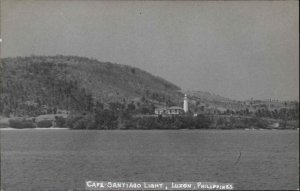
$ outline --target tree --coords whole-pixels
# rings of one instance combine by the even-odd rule
[[[94,113],[98,113],[102,111],[104,107],[102,103],[100,101],[96,101],[95,105],[94,106]]]
[[[116,128],[116,124],[117,124],[118,117],[113,111],[105,109],[106,110],[104,110],[96,116],[96,119],[97,125],[100,125],[100,128],[111,129]]]
[[[114,111],[118,111],[124,109],[124,105],[118,102],[110,102],[109,104],[109,108],[113,111],[116,112]]]
[[[93,99],[92,95],[89,94],[85,96],[86,106],[86,111],[90,111],[90,113],[93,109],[94,104],[93,103]]]
[[[132,112],[135,111],[136,107],[134,103],[132,102],[127,105],[127,110],[128,112]]]

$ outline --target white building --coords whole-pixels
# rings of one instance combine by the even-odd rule
[[[177,106],[172,106],[174,107],[170,107],[165,110],[165,114],[172,115],[179,115],[184,113],[184,110],[182,108]]]
[[[159,115],[164,114],[167,108],[156,108],[154,112],[155,112],[156,115]]]
[[[178,106],[174,106],[166,108],[165,107],[157,108],[155,110],[155,114],[158,115],[164,115],[162,114],[169,115],[180,115],[188,112],[188,101],[187,96],[185,93],[184,99],[183,108]]]

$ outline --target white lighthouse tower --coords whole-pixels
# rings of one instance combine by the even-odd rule
[[[184,96],[183,109],[186,114],[188,111],[188,99],[186,93]]]

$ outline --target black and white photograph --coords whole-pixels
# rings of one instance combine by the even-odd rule
[[[177,0],[8,0],[0,0],[0,124],[1,178],[0,191],[7,191],[140,190],[299,190],[299,0],[293,0],[195,0],[189,1]]]

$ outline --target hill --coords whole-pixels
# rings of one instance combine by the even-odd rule
[[[7,58],[1,59],[1,96],[0,111],[5,112],[19,114],[30,111],[30,107],[33,107],[37,105],[52,108],[86,110],[90,110],[91,104],[97,102],[106,105],[112,102],[116,102],[129,103],[133,101],[140,104],[146,103],[157,104],[175,104],[180,102],[182,98],[182,94],[179,87],[161,78],[140,69],[134,67],[106,62],[101,62],[97,60],[83,57],[71,56],[32,56],[26,57]]]

